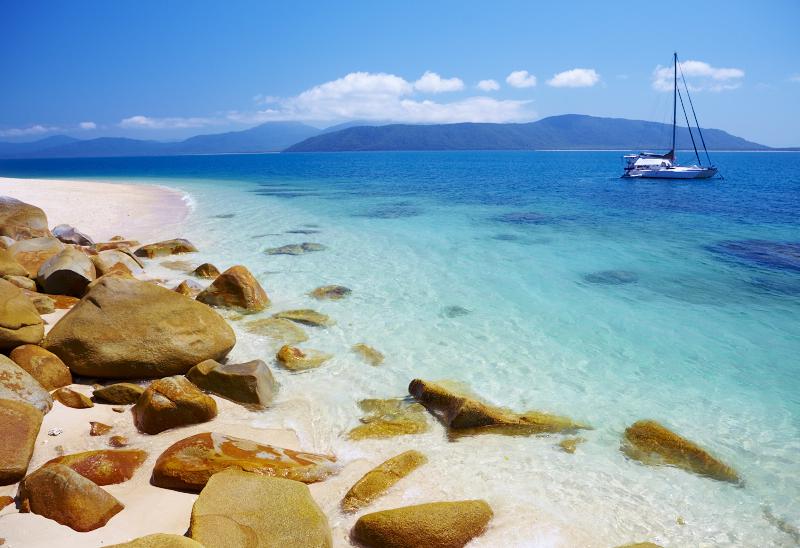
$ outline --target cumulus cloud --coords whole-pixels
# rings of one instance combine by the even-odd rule
[[[535,87],[537,83],[537,80],[535,76],[530,74],[525,70],[518,70],[510,73],[506,78],[506,82],[513,87],[518,88],[526,88]]]
[[[23,128],[9,128],[4,130],[0,130],[0,136],[5,137],[10,137],[33,136],[58,131],[62,128],[55,126],[49,126],[38,124]]]
[[[427,70],[414,84],[414,88],[419,91],[427,93],[435,93],[459,91],[464,88],[464,84],[462,80],[458,78],[443,78],[438,74]]]
[[[89,121],[85,121],[87,122],[82,122],[78,124],[78,127],[83,130],[93,130],[97,128],[97,127],[96,123]]]
[[[254,123],[284,120],[325,121],[354,120],[389,120],[412,123],[496,122],[526,121],[536,117],[530,106],[530,101],[512,100],[498,100],[487,97],[473,97],[447,102],[417,99],[418,83],[429,73],[413,83],[393,74],[381,73],[355,72],[338,79],[315,86],[293,97],[276,99],[268,108],[254,112],[230,112],[227,116],[228,120],[241,123]]]
[[[158,118],[139,115],[126,118],[120,121],[119,126],[124,128],[133,129],[173,129],[196,128],[214,124],[215,120],[209,118],[191,117],[187,118],[181,117],[170,117]]]
[[[743,70],[736,68],[716,68],[705,62],[692,60],[688,60],[679,63],[679,78],[681,71],[686,76],[690,91],[712,91],[716,92],[739,88],[745,75]],[[666,67],[659,65],[653,70],[652,81],[653,88],[659,91],[671,91],[673,87],[673,67]]]
[[[486,92],[499,90],[501,85],[495,80],[489,79],[479,81],[476,87],[481,90]]]
[[[594,69],[576,68],[555,74],[552,78],[547,81],[548,85],[554,87],[569,87],[573,88],[582,87],[592,87],[600,81],[600,75]]]

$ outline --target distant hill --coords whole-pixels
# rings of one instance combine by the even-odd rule
[[[270,122],[246,130],[216,134],[199,135],[179,142],[161,142],[157,141],[107,137],[85,140],[80,140],[65,136],[56,136],[28,143],[0,143],[0,157],[10,158],[85,157],[145,156],[267,152],[281,151],[290,145],[319,133],[318,128],[295,122]]]
[[[409,150],[598,150],[608,149],[621,150],[667,150],[671,139],[671,125],[652,122],[578,115],[564,115],[546,118],[535,122],[516,124],[471,123],[426,125],[413,125],[397,124],[375,127],[352,127],[311,137],[288,148],[285,152],[386,151]],[[716,129],[702,129],[708,149],[741,150],[770,150],[766,146],[737,137]],[[678,149],[691,149],[691,142],[687,128],[678,128],[677,145]]]

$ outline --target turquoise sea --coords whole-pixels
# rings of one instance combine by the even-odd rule
[[[322,368],[298,375],[275,370],[282,387],[276,407],[259,415],[258,424],[296,428],[306,449],[336,453],[342,461],[377,454],[390,456],[408,447],[424,450],[431,460],[395,498],[409,504],[447,498],[486,498],[496,511],[493,527],[475,546],[606,546],[648,540],[667,546],[795,546],[800,544],[800,153],[713,153],[724,179],[677,182],[620,179],[621,152],[410,152],[400,153],[285,154],[138,158],[0,161],[0,176],[153,182],[187,191],[194,207],[183,234],[201,247],[201,255],[222,267],[244,263],[258,276],[274,303],[271,311],[311,306],[337,319],[335,328],[313,330],[307,345],[337,356]],[[430,433],[385,441],[349,442],[344,434],[359,422],[359,398],[405,396],[408,382],[414,378],[459,380],[496,405],[561,413],[594,426],[573,456],[557,450],[561,435],[525,438],[490,435],[449,442],[438,424]],[[741,472],[743,488],[666,467],[647,467],[627,459],[618,449],[624,427],[641,418],[654,418],[708,449]],[[269,360],[275,348],[241,329],[234,358]],[[318,303],[305,296],[310,289],[331,282],[354,289],[348,300]],[[266,256],[265,248],[306,241],[322,243],[327,250],[300,256]],[[386,364],[372,369],[348,350],[356,342],[367,342],[387,355]],[[352,517],[332,516],[332,524],[351,525]]]

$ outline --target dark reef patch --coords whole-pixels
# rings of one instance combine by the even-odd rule
[[[752,266],[785,271],[800,272],[800,242],[786,242],[762,240],[730,240],[716,243],[705,247],[710,251],[723,259]]]
[[[470,310],[458,305],[450,305],[452,306],[447,306],[442,309],[442,316],[449,318],[453,318],[465,316],[470,314],[472,312]]]
[[[639,276],[634,272],[623,270],[607,270],[590,273],[583,276],[584,281],[595,284],[614,285],[620,285],[638,282]]]

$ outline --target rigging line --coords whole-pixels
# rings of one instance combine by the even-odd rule
[[[704,150],[707,159],[710,166],[714,166],[711,161],[697,117],[689,91],[687,82],[681,66],[679,65],[681,76],[687,95],[693,115]]]
[[[702,165],[696,146],[692,131],[691,125],[690,125],[687,112],[686,112],[684,104],[680,90],[678,88],[678,95],[686,121],[689,133],[693,146],[696,157],[698,161],[698,164]]]

